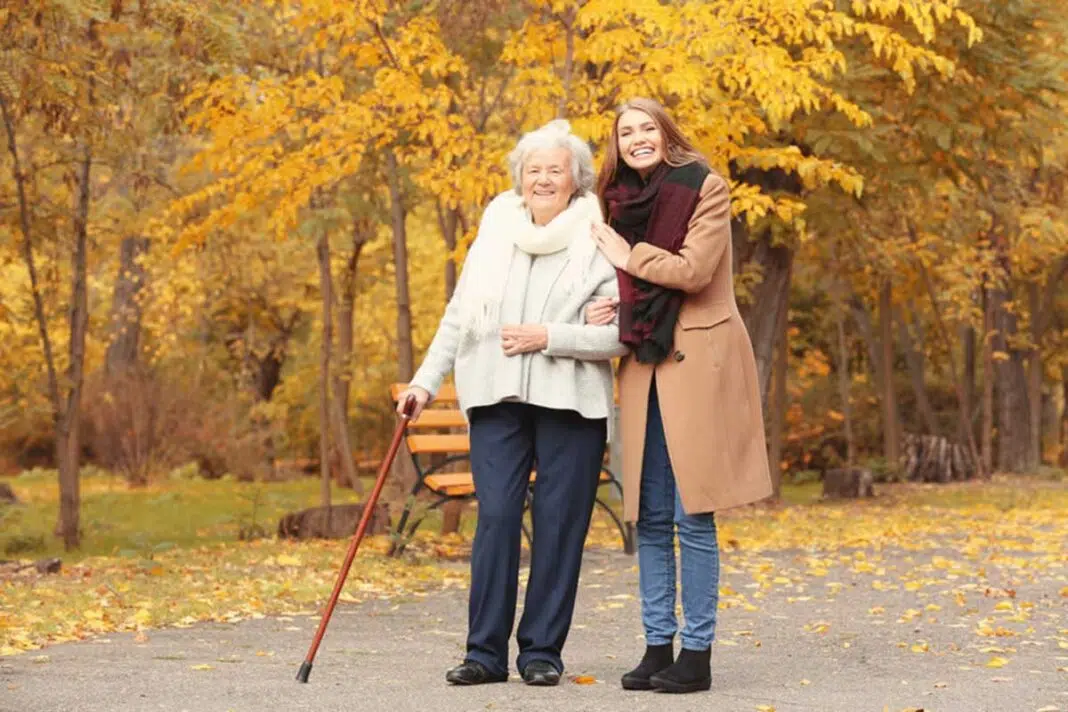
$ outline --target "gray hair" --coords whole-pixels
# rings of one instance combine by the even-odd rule
[[[523,166],[530,153],[539,150],[559,148],[566,148],[570,151],[572,176],[578,195],[594,190],[595,174],[592,153],[587,143],[571,132],[569,122],[559,118],[550,122],[539,128],[524,135],[508,156],[509,170],[515,192],[521,195]]]

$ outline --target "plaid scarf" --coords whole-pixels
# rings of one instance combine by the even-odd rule
[[[621,167],[614,181],[606,188],[604,196],[609,223],[632,247],[642,241],[675,254],[682,247],[690,220],[700,197],[700,190],[710,170],[697,161],[677,168],[662,162],[644,184],[636,172],[625,166]],[[631,347],[637,360],[642,363],[659,364],[672,352],[674,344],[674,331],[684,294],[679,290],[662,287],[617,270],[620,294],[619,318],[621,342]]]

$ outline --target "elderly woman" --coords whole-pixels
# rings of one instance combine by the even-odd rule
[[[571,623],[583,552],[604,454],[613,389],[610,359],[625,353],[615,325],[586,325],[583,309],[597,297],[614,297],[618,292],[616,273],[588,237],[592,226],[602,220],[598,199],[591,192],[595,175],[590,150],[561,120],[524,135],[509,158],[514,188],[498,196],[487,206],[454,293],[423,363],[399,402],[414,394],[417,417],[450,371],[454,371],[460,405],[469,418],[471,465],[478,502],[477,528],[472,550],[467,651],[464,662],[446,673],[446,681],[463,686],[508,680],[508,647],[516,610],[522,515],[532,467],[537,469],[532,508],[533,544],[524,610],[517,629],[518,668],[526,684],[557,685],[563,668],[561,654]]]

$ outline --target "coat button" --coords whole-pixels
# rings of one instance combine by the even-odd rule
[[[685,357],[684,353],[680,351],[676,351],[674,355],[674,357],[675,361],[679,362],[683,361]]]

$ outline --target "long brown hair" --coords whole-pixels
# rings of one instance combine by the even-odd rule
[[[692,143],[682,132],[661,104],[653,99],[638,97],[625,102],[617,108],[610,138],[598,177],[596,191],[604,209],[604,193],[617,177],[621,164],[625,166],[620,157],[618,127],[620,117],[628,110],[638,110],[648,115],[656,125],[663,140],[664,162],[673,167],[677,167],[697,162],[707,166],[708,162]]]

